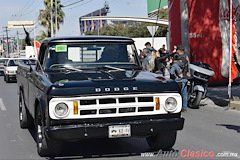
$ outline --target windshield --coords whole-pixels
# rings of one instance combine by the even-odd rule
[[[7,66],[19,66],[17,65],[21,63],[28,64],[35,64],[36,60],[32,59],[10,59]]]
[[[118,67],[128,68],[136,66],[140,68],[139,62],[137,58],[137,53],[134,44],[124,43],[101,43],[97,44],[95,43],[93,44],[69,44],[51,45],[48,49],[47,55],[44,61],[44,65],[46,69],[51,69],[60,67],[64,66],[75,67],[97,67],[106,65]]]
[[[0,64],[5,64],[3,63],[7,62],[8,59],[0,59]]]

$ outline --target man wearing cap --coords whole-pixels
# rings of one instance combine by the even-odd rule
[[[178,62],[174,65],[176,65],[176,67],[171,68],[170,73],[170,77],[173,79],[177,78],[175,77],[180,77],[180,75],[175,75],[177,76],[172,75],[172,73],[181,73],[178,71],[172,71],[176,68],[181,68],[182,74],[182,78],[180,79],[176,79],[176,81],[178,81],[182,83],[182,86],[181,91],[183,104],[182,105],[182,112],[187,112],[188,98],[187,88],[188,78],[190,77],[189,64],[189,59],[187,55],[185,54],[184,47],[182,45],[178,45],[180,46],[177,46],[176,51],[179,55]],[[180,66],[177,67],[177,65],[178,65]]]

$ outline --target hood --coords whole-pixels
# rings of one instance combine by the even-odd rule
[[[48,77],[51,81],[53,83],[50,87],[48,91],[50,95],[61,96],[68,95],[97,94],[95,95],[113,93],[113,94],[134,92],[135,93],[143,93],[150,92],[154,93],[171,92],[179,92],[179,85],[174,81],[163,77],[159,75],[148,72],[142,71],[137,71],[128,70],[124,71],[115,71],[111,72],[93,71],[89,71],[69,73],[59,73],[61,72],[53,73],[47,73]]]
[[[8,71],[17,71],[18,66],[7,66],[5,69]]]

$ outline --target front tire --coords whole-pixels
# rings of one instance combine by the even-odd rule
[[[43,117],[39,107],[38,106],[36,113],[36,125],[35,123],[36,131],[36,136],[37,150],[38,154],[42,157],[46,157],[59,156],[61,153],[62,148],[62,144],[61,142],[52,140],[48,138],[45,134],[44,130],[44,126],[42,122],[42,117]]]
[[[6,83],[7,83],[11,82],[9,80],[9,76],[6,75],[5,79]]]
[[[148,137],[146,139],[150,148],[154,150],[158,150],[162,149],[163,150],[167,150],[171,149],[174,145],[176,140],[177,132],[175,131],[171,132],[163,132],[158,134],[154,136]]]
[[[192,96],[194,97],[190,97],[189,104],[188,102],[189,108],[198,109],[199,107],[200,102],[203,96],[203,92],[199,91],[194,91],[193,95]]]

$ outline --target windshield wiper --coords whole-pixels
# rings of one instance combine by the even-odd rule
[[[136,69],[131,68],[132,70],[131,69],[132,73],[130,73],[125,69],[116,67],[108,66],[110,65],[106,65],[101,67],[106,68],[112,69],[116,71],[123,71],[131,77],[128,78],[132,78],[136,72],[137,71],[133,71]],[[140,67],[135,67],[138,69],[143,69]],[[114,72],[111,70],[109,70],[108,73],[110,72]]]
[[[113,74],[109,73],[113,71],[111,70],[120,71],[125,71],[125,69],[120,69],[122,68],[113,67],[108,65],[104,65],[100,67],[96,67],[96,69],[103,73],[105,73],[109,75],[109,78],[113,79],[117,79],[116,78]],[[103,68],[112,69],[110,70],[106,70]]]
[[[106,68],[111,69],[118,71],[126,71],[126,70],[121,68],[109,66],[110,65],[105,65],[103,66],[102,67],[102,68]],[[108,72],[112,72],[110,71],[112,70],[108,71]]]
[[[74,71],[79,72],[83,72],[83,70],[71,67],[67,66],[63,66],[62,68],[63,68]],[[70,72],[69,71],[69,73],[70,73]]]
[[[72,70],[70,71],[65,72],[65,74],[70,74],[71,73],[78,72],[83,73],[84,77],[88,79],[88,80],[92,80],[92,78],[88,76],[87,75],[83,70],[71,67],[72,66],[60,66],[56,68],[63,69]]]
[[[76,68],[74,68],[70,66],[64,65],[66,66],[60,65],[53,65],[51,66],[50,66],[49,70],[54,69],[52,68],[61,69],[65,69],[74,71],[79,72],[80,72],[84,71]]]

